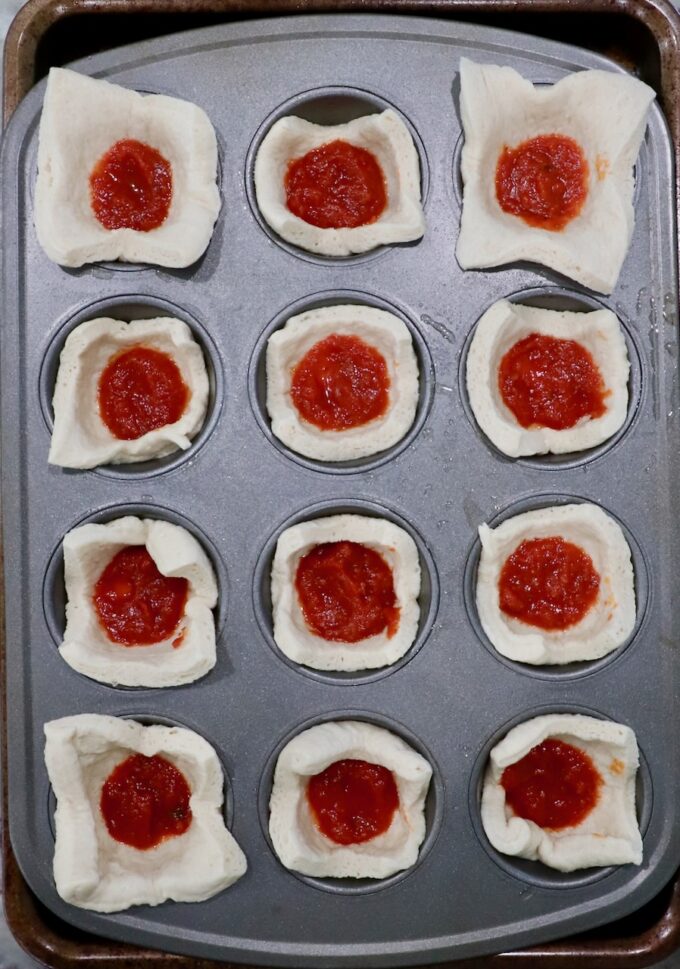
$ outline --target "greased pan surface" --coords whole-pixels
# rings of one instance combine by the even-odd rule
[[[673,758],[678,624],[672,601],[678,562],[674,539],[678,442],[675,247],[670,202],[672,178],[670,143],[661,113],[654,109],[639,162],[635,236],[616,292],[597,301],[617,311],[627,331],[632,365],[631,410],[624,434],[602,452],[560,460],[507,461],[490,447],[471,420],[461,377],[467,338],[480,314],[499,297],[521,295],[559,307],[592,306],[594,297],[535,265],[463,274],[453,257],[460,212],[457,66],[461,55],[514,66],[534,81],[553,82],[574,68],[614,66],[596,55],[516,34],[431,20],[353,15],[264,21],[214,28],[98,55],[76,67],[131,87],[189,98],[206,109],[218,132],[224,205],[208,253],[196,267],[181,271],[98,266],[67,272],[50,263],[38,247],[31,221],[37,129],[43,84],[22,103],[9,127],[3,159],[5,288],[3,446],[11,838],[22,869],[33,890],[59,917],[98,934],[182,952],[276,965],[410,964],[507,948],[576,931],[630,912],[659,890],[679,863],[675,816],[679,770]],[[228,779],[228,822],[249,858],[249,873],[232,889],[201,905],[168,904],[105,917],[72,908],[58,898],[51,879],[53,806],[42,758],[43,721],[76,712],[103,712],[179,722],[201,733],[218,749]],[[63,592],[58,548],[64,533],[82,520],[105,520],[130,511],[169,518],[195,530],[215,559],[222,597],[217,667],[199,683],[173,690],[116,690],[81,678],[61,660],[55,648],[63,622]],[[480,637],[473,599],[477,525],[532,507],[572,498],[597,501],[624,524],[636,568],[639,620],[631,644],[608,659],[570,672],[520,668],[499,659]],[[346,885],[299,878],[282,868],[266,841],[266,810],[274,756],[288,736],[314,721],[351,715],[384,723],[425,752],[435,767],[426,838],[417,867],[384,883]],[[626,722],[636,730],[643,757],[639,789],[645,865],[565,876],[497,855],[483,838],[478,815],[478,784],[488,748],[511,724],[546,710],[584,710]],[[289,455],[271,441],[262,404],[263,334],[303,307],[354,299],[393,307],[411,327],[423,377],[418,429],[405,449],[364,466],[329,470]],[[71,326],[94,315],[157,315],[162,308],[193,325],[216,375],[210,433],[191,452],[160,467],[71,473],[47,466],[51,389],[59,348]],[[413,531],[425,575],[421,634],[407,662],[381,672],[345,678],[303,672],[286,664],[271,642],[266,576],[276,534],[293,520],[348,508],[393,518]],[[330,123],[392,104],[413,128],[421,156],[428,228],[423,241],[339,262],[314,259],[271,240],[252,207],[253,152],[268,123],[288,110]]]

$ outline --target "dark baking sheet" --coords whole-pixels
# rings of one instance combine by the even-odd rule
[[[429,325],[428,321],[435,320],[436,322],[436,318],[432,316],[431,317],[429,313],[423,313],[422,312],[420,320],[421,324],[422,327],[423,323],[426,330]],[[453,333],[455,343],[456,339],[460,338],[465,335],[466,331],[466,327],[464,326],[463,325],[462,329],[458,326],[453,326],[452,329],[457,332]],[[539,276],[543,275],[546,279],[544,279],[544,282],[548,279],[553,281],[554,282],[555,281],[554,277],[550,274],[544,273],[531,273],[530,275],[533,281],[536,282],[536,278],[537,274]],[[498,293],[492,297],[496,299],[496,295],[506,295],[510,291],[507,289],[502,291],[496,292]],[[380,498],[380,493],[374,491],[373,493],[369,495],[370,497],[379,498]],[[449,389],[445,383],[441,385],[445,388],[443,392],[448,395]],[[659,309],[659,318],[660,320],[664,313],[664,310],[660,308]],[[395,258],[395,254],[393,253],[388,257],[394,262]],[[487,275],[488,274],[473,274],[476,276],[480,278],[481,278]],[[457,353],[460,348],[460,340],[458,341],[458,345],[456,348],[456,355],[457,357]],[[668,315],[668,306],[665,307],[666,315],[667,317]],[[656,805],[656,783],[655,785],[655,807]],[[506,273],[506,278],[510,278],[510,273]],[[642,308],[646,313],[647,309],[646,305]],[[639,312],[640,308],[636,306],[636,312]],[[664,390],[669,390],[668,386],[664,386]],[[625,717],[620,714],[619,715],[622,719],[626,719],[626,717]],[[161,712],[155,707],[154,706],[154,710],[157,712]],[[659,402],[659,395],[657,395],[657,405]],[[671,421],[671,426],[670,433],[673,433],[672,428],[672,423]],[[149,712],[140,709],[138,712]],[[661,394],[661,392],[662,388],[660,387],[656,389],[658,389]],[[579,700],[583,694],[579,694],[578,696]],[[561,475],[560,480],[561,481],[565,480],[564,479]],[[118,60],[120,59],[120,55],[119,53],[117,58]],[[654,309],[653,305],[650,303],[652,310]],[[412,26],[413,22],[410,22],[409,26]],[[431,218],[431,212],[428,212],[428,214]],[[432,347],[433,353],[435,349],[433,345]],[[111,712],[119,712],[112,709]],[[650,331],[650,335],[653,329],[653,325],[652,325],[652,329]],[[69,710],[65,712],[74,712],[71,710]],[[412,117],[412,116],[409,112],[409,117],[413,118]],[[457,267],[453,266],[454,270],[458,268]],[[356,481],[360,481],[360,478],[357,478]],[[630,719],[628,717],[627,722],[630,722]],[[398,106],[402,107],[402,105],[400,105],[397,101],[398,105]],[[489,298],[488,302],[490,302],[492,298]],[[370,708],[366,711],[370,713]],[[650,816],[654,813],[650,811]],[[162,276],[162,274],[157,274],[158,276]],[[464,420],[464,419],[461,414],[461,419]],[[653,353],[654,349],[652,346],[652,351]],[[579,470],[583,470],[583,468],[579,468]],[[142,499],[146,496],[142,495]],[[325,24],[327,24],[327,21],[324,21]],[[635,320],[636,324],[639,321]],[[439,350],[443,349],[440,346]],[[598,917],[602,918],[601,914]],[[541,79],[537,77],[536,77],[535,79]],[[188,94],[186,94],[186,96],[191,96]],[[502,276],[504,274],[497,274]],[[468,325],[470,321],[471,320],[468,320]],[[139,86],[142,86],[141,82]],[[197,97],[196,100],[200,100]],[[393,266],[393,272],[395,271]],[[496,273],[492,275],[496,276]],[[666,432],[667,434],[668,432],[668,428]],[[611,715],[615,715],[613,712]],[[570,889],[570,892],[574,890]],[[220,127],[218,123],[218,128]],[[643,184],[643,189],[644,187],[644,182]],[[424,319],[427,317],[429,319]],[[444,342],[449,342],[445,340]],[[179,93],[183,93],[181,92],[176,92]],[[671,247],[672,249],[672,245],[671,243]],[[537,470],[539,469],[535,469],[533,470]],[[395,674],[395,676],[397,675],[399,674]],[[487,305],[486,302],[485,305]],[[479,315],[479,313],[476,314]],[[564,686],[564,684],[561,685]],[[119,290],[120,292],[120,287]],[[616,293],[615,296],[617,295]],[[655,294],[650,294],[653,295]],[[586,496],[588,495],[583,495]],[[486,517],[488,516],[483,516]],[[469,526],[469,521],[468,524]],[[425,646],[424,649],[426,648]],[[409,668],[408,666],[407,669]],[[600,675],[602,674],[597,674]],[[407,725],[408,727],[408,722]],[[653,320],[652,323],[653,324]]]

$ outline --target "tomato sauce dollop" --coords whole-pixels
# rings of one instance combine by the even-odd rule
[[[190,394],[179,369],[171,356],[155,349],[142,346],[136,346],[114,356],[101,373],[98,385],[98,400],[100,415],[105,425],[116,438],[124,440],[134,440],[153,430],[178,421],[186,409]]]
[[[149,757],[141,754],[133,754],[116,766],[104,782],[100,798],[100,810],[109,833],[116,841],[141,850],[151,849],[167,839],[183,834],[191,825],[192,815],[189,805],[191,790],[182,772],[166,759],[158,755]]]
[[[110,561],[94,586],[93,603],[100,622],[111,640],[125,647],[153,645],[170,637],[182,619],[188,593],[188,579],[164,576],[159,570],[145,546],[127,546],[119,551]]]
[[[549,738],[534,748],[520,760],[506,768],[501,776],[501,784],[505,791],[506,802],[515,815],[533,822],[543,828],[557,830],[578,825],[590,814],[598,800],[602,779],[589,755],[573,745],[554,738]]]
[[[385,832],[390,826],[393,816],[399,805],[399,795],[392,772],[383,766],[358,759],[344,759],[333,763],[322,772],[310,778],[307,788],[307,799],[312,815],[319,830],[328,838],[338,844],[345,845],[364,843]]]
[[[145,232],[158,228],[167,218],[171,204],[173,183],[171,166],[161,153],[152,147],[134,139],[123,139],[115,143],[96,163],[90,175],[90,201],[95,216],[102,226],[109,230],[124,228]]]
[[[503,564],[499,579],[499,601],[501,610],[507,615],[524,623],[549,631],[562,630],[579,623],[596,601],[600,585],[600,577],[590,557],[582,548],[558,536],[523,540]]]
[[[387,206],[387,190],[384,174],[377,160],[371,152],[342,140],[335,140],[310,151],[289,163],[284,180],[287,207],[295,215],[307,223],[320,228],[354,228],[375,222]]]
[[[383,415],[388,408],[390,380],[385,359],[379,351],[357,336],[332,334],[313,346],[294,368],[291,380],[291,398],[302,418],[323,430],[339,431],[363,425]]]
[[[525,141],[513,148],[504,146],[497,163],[495,179],[496,197],[503,211],[519,217],[529,225],[553,231],[559,231],[578,215],[584,203],[588,189],[588,164],[578,143],[572,138],[557,134],[541,135]]]
[[[522,427],[545,427],[558,430],[571,428],[584,418],[600,418],[606,411],[605,398],[606,390],[600,371],[588,350],[576,341],[533,333],[513,345],[502,358],[498,373],[498,385],[502,399]]]
[[[300,559],[296,572],[295,585],[300,605],[305,621],[314,634],[328,641],[354,643],[387,630],[387,637],[393,636],[398,627],[400,610],[397,606],[392,571],[385,559],[377,551],[350,540],[318,544]]]

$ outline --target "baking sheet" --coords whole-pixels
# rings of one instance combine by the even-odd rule
[[[671,819],[678,785],[669,736],[675,701],[677,617],[672,608],[674,494],[671,485],[677,453],[675,285],[670,144],[662,117],[654,111],[638,167],[635,236],[617,291],[602,303],[619,312],[640,365],[629,429],[613,448],[575,460],[506,461],[490,448],[469,418],[460,378],[465,341],[476,319],[494,299],[528,290],[556,305],[583,291],[547,270],[528,266],[462,274],[453,256],[460,212],[456,168],[459,146],[456,69],[460,54],[513,65],[534,81],[553,81],[575,67],[603,66],[598,56],[519,35],[416,18],[327,16],[226,26],[153,42],[89,59],[78,68],[131,86],[190,98],[205,107],[219,132],[224,208],[207,255],[194,269],[173,272],[127,267],[93,267],[67,272],[48,262],[34,239],[31,211],[40,85],[21,106],[10,128],[4,155],[6,286],[4,466],[8,632],[10,819],[13,846],[30,885],[57,915],[99,934],[197,954],[285,965],[358,963],[369,954],[374,965],[404,964],[493,950],[585,928],[633,910],[660,888],[679,860]],[[225,765],[233,798],[232,830],[249,857],[250,871],[233,889],[200,906],[171,904],[102,918],[61,903],[52,886],[48,786],[42,760],[42,721],[82,711],[168,717],[199,731],[215,745]],[[64,532],[85,516],[112,517],[127,503],[190,525],[208,537],[224,566],[228,605],[216,670],[198,684],[172,691],[120,691],[89,682],[69,669],[56,652],[61,609],[57,547]],[[599,501],[631,530],[639,591],[646,591],[647,608],[631,645],[606,662],[555,675],[512,668],[485,648],[477,635],[468,584],[478,523],[561,495]],[[127,470],[74,474],[47,467],[50,363],[74,320],[160,302],[215,341],[214,369],[225,373],[214,428],[202,447],[160,474]],[[289,733],[312,720],[358,713],[420,742],[437,768],[428,835],[417,869],[385,886],[312,885],[282,869],[266,843],[266,804],[272,755]],[[285,454],[268,439],[259,388],[257,351],[270,324],[304,307],[350,297],[394,306],[425,347],[424,424],[407,449],[381,463],[331,474]],[[286,666],[267,635],[267,605],[261,580],[274,537],[291,519],[319,512],[357,507],[394,515],[414,528],[431,577],[424,613],[437,609],[419,650],[401,668],[351,679],[308,674]],[[645,833],[644,868],[554,877],[547,870],[496,856],[478,829],[477,784],[489,744],[512,723],[545,710],[584,708],[634,726],[647,765],[641,772],[641,815]],[[416,129],[422,148],[428,230],[422,242],[335,263],[292,252],[268,237],[250,208],[253,141],[279,113],[323,110],[333,120],[392,103]]]

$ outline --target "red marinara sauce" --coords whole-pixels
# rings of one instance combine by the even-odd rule
[[[93,603],[100,622],[111,640],[125,647],[152,645],[171,637],[183,617],[188,591],[188,582],[186,578],[167,577],[160,572],[145,546],[126,546],[111,559],[94,586]]]
[[[387,630],[387,637],[393,636],[398,627],[400,610],[397,604],[391,567],[378,552],[359,543],[347,541],[318,544],[302,557],[298,564],[295,580],[297,595],[304,618],[313,633],[329,641],[354,643]]]
[[[159,754],[150,757],[135,753],[117,765],[104,782],[100,798],[100,809],[109,834],[117,841],[138,849],[145,850],[152,848],[169,838],[183,834],[191,825],[192,815],[189,805],[191,790],[182,772]]]
[[[354,228],[375,222],[387,206],[387,189],[384,174],[376,158],[371,152],[342,140],[335,140],[310,151],[289,163],[284,180],[287,207],[295,215],[307,223],[320,228]]]
[[[605,397],[607,392],[600,372],[590,352],[577,341],[532,333],[512,346],[502,358],[498,373],[498,385],[502,399],[522,427],[545,427],[557,430],[571,428],[584,418],[599,418],[606,412]]]
[[[589,755],[575,746],[554,738],[550,738],[534,748],[519,761],[505,768],[501,777],[501,784],[505,791],[506,802],[515,815],[533,822],[543,828],[558,830],[580,824],[594,808],[598,800],[602,779]]]
[[[153,430],[178,421],[186,409],[190,393],[174,360],[167,354],[149,347],[135,346],[114,356],[101,373],[98,384],[98,397],[99,411],[103,422],[116,438],[126,440],[136,439]]]
[[[559,536],[523,540],[503,564],[499,579],[499,605],[504,613],[524,623],[550,631],[566,629],[580,621],[596,601],[600,585],[600,577],[590,557],[583,549]]]
[[[158,228],[167,218],[171,204],[173,183],[171,165],[159,151],[137,140],[124,139],[115,143],[96,163],[90,175],[90,199],[94,215],[104,228],[111,230],[125,228],[146,232]]]
[[[578,215],[587,196],[589,168],[581,147],[573,138],[556,134],[547,134],[529,139],[512,148],[504,146],[497,163],[495,179],[496,197],[503,211],[519,217],[529,225],[553,231],[559,231]]]
[[[333,763],[322,772],[310,778],[307,788],[307,799],[312,815],[319,830],[328,838],[338,844],[347,845],[366,842],[385,832],[390,826],[393,816],[399,805],[399,795],[392,772],[383,766],[357,759],[344,759]]]
[[[358,337],[350,335],[332,334],[313,346],[294,368],[291,380],[291,398],[302,418],[323,430],[339,431],[363,425],[384,415],[389,405],[390,380],[385,359],[379,351]]]

